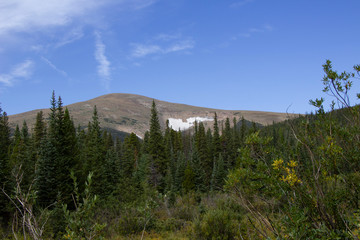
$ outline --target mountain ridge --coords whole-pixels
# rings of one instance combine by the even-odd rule
[[[149,128],[150,108],[154,99],[159,115],[160,124],[164,127],[167,119],[174,119],[173,122],[179,123],[184,122],[184,125],[191,127],[191,123],[186,121],[193,118],[204,119],[208,119],[203,123],[210,126],[215,113],[216,112],[220,124],[227,118],[233,119],[235,116],[238,120],[242,117],[249,121],[253,121],[260,124],[265,125],[286,120],[300,115],[301,114],[293,114],[262,111],[236,110],[225,110],[203,107],[194,106],[180,103],[173,103],[135,94],[123,93],[112,93],[99,96],[92,99],[71,104],[64,106],[68,108],[76,126],[80,125],[84,129],[92,117],[94,105],[97,107],[101,127],[129,133],[133,132],[142,137]],[[45,120],[47,117],[50,109],[38,109],[9,116],[10,125],[13,129],[17,125],[21,126],[24,120],[25,120],[31,129],[35,122],[36,115],[39,111],[43,111]]]

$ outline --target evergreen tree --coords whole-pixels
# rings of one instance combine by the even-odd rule
[[[184,174],[184,180],[182,185],[183,189],[184,192],[187,193],[195,189],[195,176],[194,171],[192,167],[189,162],[188,162],[185,169]]]
[[[218,156],[218,154],[222,152],[221,142],[219,130],[217,116],[216,112],[214,116],[213,134],[213,140],[212,144],[213,148],[213,154],[214,156]]]
[[[131,133],[131,134],[127,136],[124,140],[124,152],[123,157],[121,163],[121,171],[123,172],[122,176],[130,179],[133,175],[134,169],[136,169],[138,164],[138,160],[140,157],[140,143],[138,138],[135,133]]]
[[[225,160],[225,164],[227,167],[228,168],[233,167],[235,162],[235,153],[233,131],[231,131],[230,122],[229,118],[226,118],[225,124],[225,128],[224,129],[221,137],[222,141],[223,151],[223,156]]]
[[[184,175],[185,169],[187,165],[187,162],[183,153],[179,153],[179,154],[176,161],[176,168],[174,178],[174,191],[180,193],[180,192],[182,188],[182,184],[184,180]]]
[[[120,174],[120,165],[119,158],[116,151],[112,148],[108,150],[107,151],[104,164],[100,167],[102,172],[101,175],[103,180],[102,181],[102,192],[101,196],[105,197],[109,196],[114,192],[118,185],[119,184],[121,175]]]
[[[194,180],[196,188],[198,191],[205,192],[207,187],[206,183],[209,183],[205,180],[207,179],[207,174],[204,169],[203,166],[203,162],[202,164],[200,157],[199,159],[199,154],[196,147],[193,147],[192,155],[191,158],[191,162],[192,168],[194,172]]]
[[[61,201],[68,204],[72,203],[71,195],[73,191],[73,185],[70,177],[70,173],[76,162],[77,152],[76,148],[77,146],[75,129],[67,108],[64,113],[61,97],[56,103],[55,97],[55,93],[53,92],[49,117],[49,128],[47,137],[43,139],[40,150],[37,170],[36,175],[36,185],[38,192],[38,203],[43,206],[48,206],[57,201]]]
[[[153,163],[151,166],[152,170],[151,176],[152,174],[153,183],[160,192],[164,191],[165,183],[164,179],[168,166],[168,160],[166,156],[164,141],[160,125],[157,111],[155,102],[153,100],[151,111],[150,127],[149,138],[149,153],[152,159]]]
[[[211,189],[212,191],[217,190],[221,190],[224,183],[224,179],[225,179],[227,173],[225,169],[225,165],[223,159],[222,154],[218,154],[220,155],[214,160],[214,165],[212,174],[211,185]]]
[[[37,113],[36,119],[33,136],[32,135],[34,144],[36,150],[39,150],[42,139],[45,137],[46,131],[46,125],[44,121],[43,112],[41,111]]]
[[[93,172],[93,178],[94,182],[92,190],[93,190],[95,194],[101,193],[102,189],[101,182],[102,184],[101,167],[104,163],[105,155],[106,154],[101,131],[100,124],[98,117],[98,113],[95,105],[94,108],[92,120],[89,124],[87,136],[87,143],[85,151],[86,161],[84,165],[84,169],[83,173],[88,174],[89,172]]]
[[[247,133],[247,127],[246,122],[243,116],[241,119],[240,135],[240,142],[241,146],[244,146],[245,140]]]
[[[0,187],[8,193],[10,192],[9,179],[10,173],[8,153],[9,148],[11,143],[10,138],[10,129],[6,112],[3,112],[0,106]],[[0,220],[2,224],[6,224],[9,220],[10,214],[7,208],[8,204],[7,198],[1,190],[0,195]]]
[[[195,137],[195,144],[197,157],[197,161],[201,164],[200,165],[204,172],[204,176],[203,183],[207,186],[211,185],[210,184],[211,175],[212,171],[212,156],[209,156],[208,145],[205,130],[204,124],[200,121],[198,128],[197,134]]]

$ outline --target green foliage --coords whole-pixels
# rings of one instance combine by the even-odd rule
[[[82,240],[85,239],[102,239],[102,231],[106,225],[97,223],[94,217],[94,211],[96,203],[98,200],[97,196],[91,194],[92,172],[88,175],[83,196],[79,192],[76,178],[72,172],[71,176],[73,180],[74,184],[74,194],[75,210],[71,212],[66,204],[63,205],[63,209],[65,216],[66,224],[67,222],[66,232],[63,238],[66,239]]]
[[[354,73],[339,73],[332,69],[331,61],[324,63],[324,92],[334,97],[330,112],[325,111],[325,99],[317,99],[309,102],[318,109],[316,113],[262,127],[243,118],[238,122],[234,117],[232,127],[228,118],[220,127],[215,113],[213,128],[208,128],[202,123],[195,122],[195,129],[181,133],[170,128],[168,122],[163,135],[155,102],[151,105],[150,128],[141,141],[134,133],[127,135],[123,142],[113,138],[110,133],[101,129],[98,113],[95,106],[93,117],[86,131],[80,128],[76,131],[68,110],[63,108],[61,98],[56,101],[54,92],[51,101],[51,106],[47,125],[41,112],[37,116],[34,132],[30,132],[25,122],[21,129],[17,127],[11,140],[6,114],[0,108],[0,180],[4,192],[10,192],[16,181],[11,177],[15,170],[22,169],[20,188],[35,185],[32,201],[35,215],[47,207],[50,215],[45,237],[83,239],[106,237],[110,239],[149,238],[169,238],[174,236],[166,231],[180,232],[179,236],[187,235],[193,239],[359,239],[360,179],[360,106],[351,107],[349,93],[354,78],[360,76],[360,66],[354,66]],[[16,216],[8,200],[0,197],[0,211],[3,224],[7,222],[16,222]],[[81,184],[77,184],[76,177],[80,179]]]
[[[151,176],[150,180],[151,184],[157,188],[162,193],[165,189],[165,175],[168,168],[168,160],[166,157],[166,153],[165,148],[164,139],[162,134],[157,111],[155,101],[153,101],[151,110],[150,127],[148,145],[149,143],[147,150],[150,155],[152,160],[151,171]]]
[[[233,213],[229,210],[223,209],[213,209],[208,211],[203,215],[201,220],[195,221],[193,229],[194,233],[193,232],[195,239],[214,240],[224,240],[237,239],[239,228],[239,224],[236,220]]]
[[[10,140],[10,129],[6,112],[2,111],[0,106],[0,187],[6,191],[9,192],[10,187],[9,182],[10,171],[8,151],[11,143]],[[9,215],[7,199],[3,194],[3,192],[0,192],[0,218],[1,224],[6,224],[9,219]]]

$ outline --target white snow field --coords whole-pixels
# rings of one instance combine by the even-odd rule
[[[185,122],[181,119],[169,118],[169,127],[170,127],[176,131],[180,129],[181,131],[186,130],[193,126],[194,126],[195,121],[200,122],[208,121],[212,121],[215,119],[208,117],[190,117],[192,118],[187,118]]]

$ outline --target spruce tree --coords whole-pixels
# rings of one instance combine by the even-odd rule
[[[224,183],[224,178],[225,180],[226,174],[225,165],[223,159],[222,154],[218,154],[220,155],[214,160],[214,165],[212,174],[211,185],[211,189],[212,191],[221,190]]]
[[[133,175],[134,169],[136,169],[138,164],[138,161],[140,157],[140,143],[138,138],[135,133],[131,133],[131,134],[127,136],[124,140],[124,147],[123,152],[124,150],[123,157],[121,163],[121,169],[123,177],[129,178],[130,179]]]
[[[33,135],[33,142],[36,150],[38,150],[40,146],[41,142],[44,137],[46,133],[46,125],[44,121],[43,112],[41,111],[37,113],[35,125]]]
[[[227,167],[228,168],[233,167],[235,162],[235,155],[233,131],[232,131],[230,126],[230,122],[229,118],[226,118],[225,124],[225,128],[224,129],[221,137],[222,141],[223,151],[223,156],[225,160],[225,164]]]
[[[204,172],[204,176],[203,183],[207,186],[209,186],[211,177],[213,161],[212,160],[212,156],[209,156],[208,145],[204,125],[201,121],[198,126],[198,129],[197,134],[195,137],[195,146],[196,148],[197,160],[200,164],[200,166]]]
[[[151,176],[152,174],[153,183],[157,189],[161,192],[163,192],[165,187],[165,183],[164,179],[168,166],[168,160],[166,157],[165,146],[163,136],[162,134],[157,111],[155,101],[153,101],[151,111],[150,127],[149,136],[149,153],[152,159],[153,163],[151,166],[152,170]]]
[[[118,155],[114,148],[110,148],[112,149],[107,150],[104,163],[101,167],[100,165],[101,170],[102,182],[102,191],[101,196],[105,196],[103,197],[109,196],[114,192],[118,185],[119,184],[121,175],[120,174],[120,164]]]
[[[55,99],[55,93],[53,92],[49,117],[49,126],[48,135],[40,142],[42,142],[39,154],[38,166],[36,174],[36,185],[38,192],[38,201],[40,205],[46,207],[52,204],[56,201],[61,201],[68,204],[72,203],[71,195],[73,191],[73,185],[69,174],[75,165],[77,156],[76,145],[77,147],[75,129],[69,113],[67,109],[63,110],[62,101],[60,97],[57,102]]]
[[[85,151],[86,153],[85,158],[86,156],[86,161],[84,165],[84,173],[86,176],[89,172],[93,172],[93,178],[94,182],[92,190],[96,194],[101,193],[102,189],[101,185],[102,181],[101,171],[100,167],[104,164],[105,156],[106,152],[102,136],[98,114],[96,106],[94,106],[93,116],[91,122],[89,122],[88,128],[87,139],[87,143]]]
[[[189,162],[188,162],[185,169],[184,174],[184,179],[182,185],[182,186],[184,193],[187,193],[195,189],[195,176],[194,171],[192,167]]]
[[[222,152],[221,142],[219,130],[217,116],[216,112],[214,116],[213,134],[213,140],[212,144],[213,148],[213,152],[214,156],[218,156],[218,154]]]
[[[11,144],[10,137],[10,129],[6,112],[3,112],[0,106],[0,188],[4,189],[8,194],[10,191],[9,180],[10,172],[9,163],[8,150]],[[0,195],[0,220],[2,224],[6,224],[9,220],[10,214],[7,208],[8,204],[7,198],[1,190]]]

